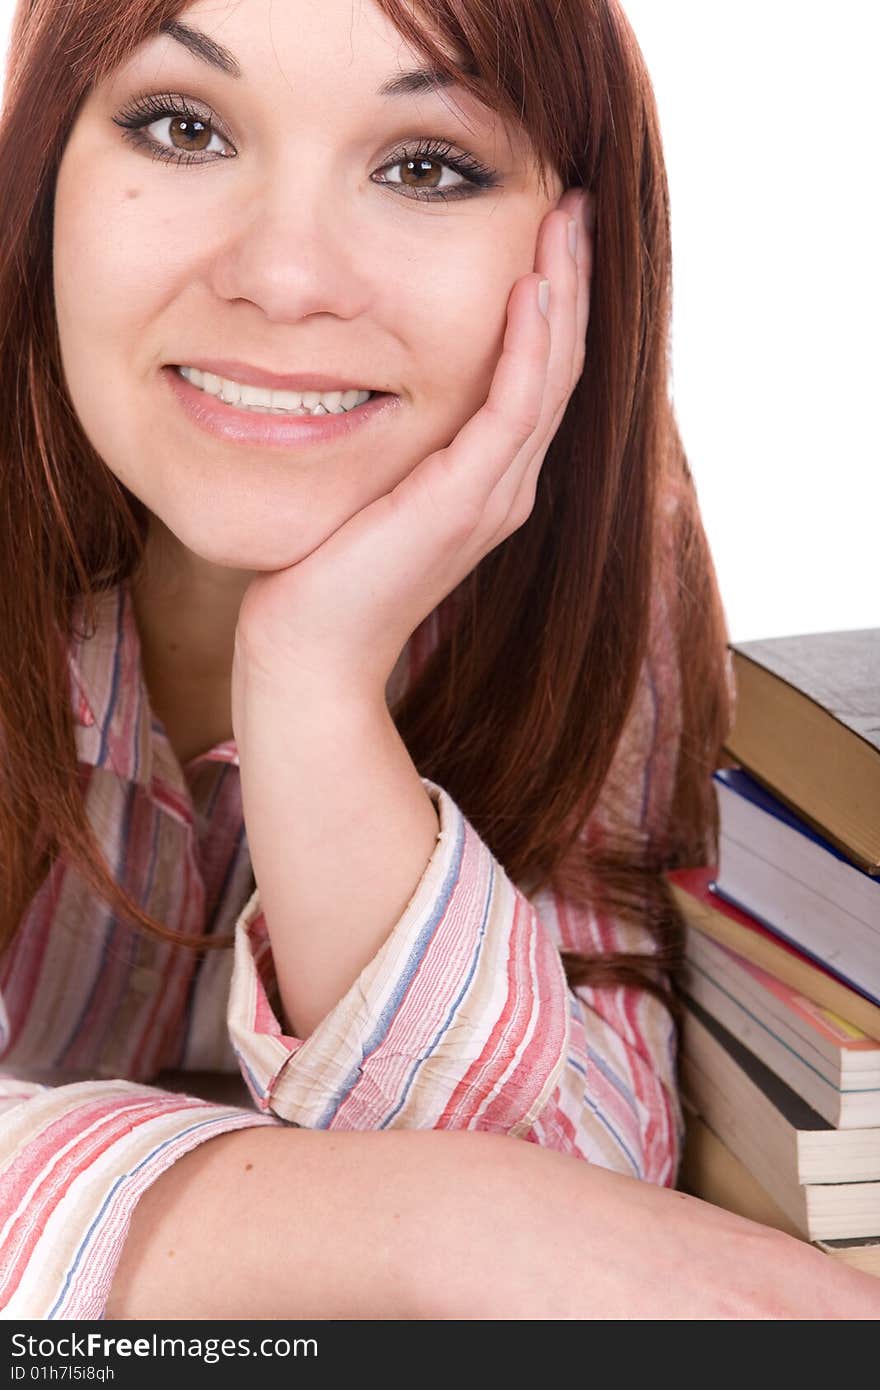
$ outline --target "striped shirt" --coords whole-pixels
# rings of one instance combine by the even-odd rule
[[[317,1129],[437,1128],[482,1130],[513,1136],[656,1183],[673,1183],[682,1128],[675,1084],[675,1036],[668,1014],[652,996],[630,987],[568,989],[558,951],[651,950],[645,929],[570,905],[549,889],[529,897],[513,884],[445,789],[423,778],[438,814],[439,837],[422,877],[399,921],[349,990],[306,1040],[285,1035],[269,936],[250,866],[235,742],[224,742],[181,767],[146,692],[131,594],[123,584],[101,596],[96,634],[71,640],[69,662],[79,764],[88,815],[119,882],[153,917],[186,934],[235,934],[233,949],[196,955],[123,924],[62,861],[55,864],[0,961],[0,1303],[6,1318],[100,1318],[138,1196],[177,1158],[213,1135],[247,1126],[292,1124]],[[589,828],[662,829],[669,812],[679,741],[680,714],[672,616],[660,592],[655,596],[650,648],[635,701]],[[448,599],[414,632],[388,684],[389,703],[417,676],[442,630]],[[227,1094],[217,1095],[216,1074],[226,1075]]]

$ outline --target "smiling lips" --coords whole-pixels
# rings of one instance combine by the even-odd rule
[[[228,405],[260,413],[313,415],[345,413],[365,403],[373,393],[366,390],[333,390],[327,391],[271,390],[255,385],[248,385],[192,367],[179,367],[178,372],[194,386],[206,393],[223,401]]]
[[[307,389],[273,388],[193,367],[165,367],[160,374],[191,421],[200,429],[228,443],[296,451],[317,443],[342,441],[351,433],[401,407],[398,395],[342,386],[326,378],[301,376],[286,379],[304,384],[316,381],[329,384],[325,387],[311,386]],[[243,375],[260,375],[253,369],[245,368]]]
[[[250,386],[269,390],[301,392],[345,392],[351,390],[379,393],[379,388],[367,388],[363,380],[352,380],[324,374],[302,373],[280,375],[237,360],[211,359],[196,357],[185,357],[183,362],[186,366],[233,382],[242,386]]]

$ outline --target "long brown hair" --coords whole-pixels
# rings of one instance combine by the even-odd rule
[[[667,183],[653,93],[638,44],[616,0],[432,0],[416,7],[401,0],[376,0],[407,42],[529,133],[538,161],[595,196],[594,270],[585,369],[544,463],[530,520],[480,563],[456,593],[456,620],[391,713],[417,767],[451,794],[513,880],[534,892],[545,887],[648,926],[655,952],[593,959],[564,954],[569,983],[635,982],[668,1000],[666,977],[680,956],[680,922],[660,874],[667,867],[708,862],[717,831],[711,779],[731,717],[723,613],[692,482],[667,391],[671,269]],[[0,417],[0,946],[7,944],[55,859],[62,859],[123,916],[166,940],[203,948],[228,945],[230,938],[182,938],[149,916],[116,885],[86,816],[78,773],[66,652],[78,595],[94,627],[94,595],[129,578],[142,560],[148,512],[104,466],[82,431],[64,383],[52,295],[52,211],[58,165],[80,101],[89,89],[186,7],[177,0],[21,0],[14,20],[0,142],[0,396],[6,405]],[[643,832],[584,834],[650,660],[655,591],[671,594],[664,633],[679,690],[674,797],[664,824]]]

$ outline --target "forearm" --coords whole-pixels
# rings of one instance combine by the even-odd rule
[[[344,994],[381,946],[408,903],[433,852],[438,832],[437,813],[383,701],[342,691],[249,667],[239,651],[235,668],[235,732],[240,760],[244,817],[253,867],[270,940],[287,1025],[297,1037],[306,1038]]]
[[[873,1319],[880,1315],[880,1282],[832,1260],[806,1245],[689,1197],[500,1136],[448,1132],[328,1133],[284,1128],[253,1129],[214,1138],[173,1164],[139,1199],[105,1311],[109,1319],[201,1318],[510,1319]]]

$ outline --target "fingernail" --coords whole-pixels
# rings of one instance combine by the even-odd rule
[[[574,219],[569,219],[568,224],[568,243],[570,252],[573,258],[576,258],[577,244],[577,232],[578,234],[577,221]]]
[[[550,292],[550,282],[546,279],[542,279],[538,285],[538,304],[540,311],[545,317],[548,315]]]

